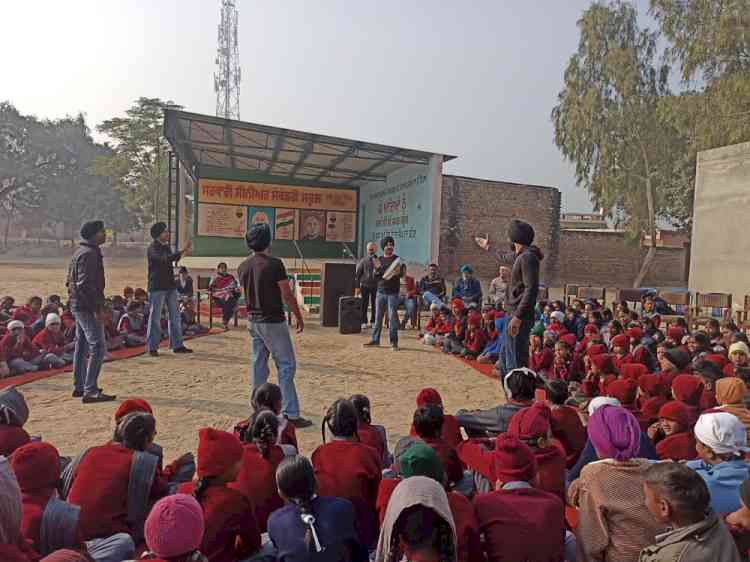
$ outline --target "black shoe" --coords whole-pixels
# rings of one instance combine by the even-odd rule
[[[186,354],[193,353],[193,350],[183,346],[180,347],[173,350],[173,353],[180,354]]]
[[[148,354],[152,357],[157,357],[159,356],[159,352],[157,350],[153,350],[148,352]]]
[[[81,390],[74,390],[72,394],[73,399],[74,398],[81,398],[84,396],[84,392]],[[97,392],[101,393],[102,389],[101,388],[97,388]]]
[[[398,344],[392,344],[391,347],[392,351],[396,352],[400,351],[400,348]]]
[[[288,419],[288,422],[296,428],[301,429],[310,427],[314,424],[310,421],[302,417],[298,417],[300,418]]]
[[[378,347],[380,346],[379,342],[374,341],[370,341],[363,344],[363,347]]]
[[[84,403],[96,403],[114,401],[117,397],[114,395],[108,395],[98,390],[96,393],[83,396],[82,401]]]

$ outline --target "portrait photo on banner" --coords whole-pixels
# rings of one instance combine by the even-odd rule
[[[248,221],[247,225],[249,227],[255,224],[264,223],[269,225],[273,236],[274,236],[275,220],[275,209],[272,207],[247,207],[247,214]]]
[[[311,210],[301,210],[300,214],[298,240],[309,241],[316,240],[323,241],[325,234],[325,211]]]

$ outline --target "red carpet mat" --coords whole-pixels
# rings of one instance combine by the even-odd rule
[[[491,364],[480,364],[475,360],[471,360],[464,358],[459,358],[463,363],[471,367],[483,375],[494,380],[498,380],[498,377],[492,371],[495,365]]]
[[[72,372],[73,367],[70,365],[63,368],[35,372],[12,376],[6,378],[0,379],[0,389],[6,388],[12,386],[19,386],[65,373]],[[112,358],[111,362],[139,356],[146,353],[145,345],[136,347],[126,348],[117,350],[110,352]],[[207,333],[195,336],[184,336],[186,341],[197,338],[217,334],[224,333],[224,328],[214,328]],[[168,347],[168,340],[160,342],[160,348],[164,348]]]

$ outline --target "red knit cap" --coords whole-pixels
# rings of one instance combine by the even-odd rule
[[[241,443],[237,437],[230,433],[212,428],[204,428],[199,431],[199,438],[197,466],[197,473],[199,478],[222,475],[242,459],[243,449]]]
[[[433,388],[423,388],[418,394],[416,398],[417,408],[427,404],[431,404],[442,405],[442,400],[441,396],[437,390]]]
[[[666,395],[666,388],[658,375],[647,374],[638,377],[638,384],[641,390],[651,396],[662,396]]]
[[[629,339],[627,335],[623,334],[619,334],[611,339],[610,343],[612,348],[616,347],[627,348],[629,347]]]
[[[682,327],[675,325],[670,327],[667,331],[667,337],[671,340],[676,342],[679,344],[682,340],[685,335],[685,333]]]
[[[114,417],[117,422],[130,413],[139,412],[147,413],[153,415],[153,411],[150,405],[146,400],[139,398],[132,399],[129,399],[122,402],[116,412]]]
[[[639,342],[642,338],[642,329],[639,327],[636,326],[629,328],[625,333],[628,337],[632,339],[639,340]]]
[[[591,363],[597,367],[601,373],[608,374],[615,372],[614,366],[613,359],[612,355],[604,353],[606,354],[597,354],[593,356],[590,356]]]
[[[591,358],[597,355],[607,354],[608,350],[606,346],[602,344],[595,344],[590,346],[586,352],[589,358]]]
[[[569,333],[560,337],[558,341],[564,342],[572,349],[574,349],[576,345],[576,338],[575,334],[571,333]]]
[[[182,494],[174,494],[161,499],[152,507],[144,526],[144,537],[149,550],[159,557],[168,559],[191,553],[199,548],[203,540],[205,529],[204,515],[200,504],[192,495]]]
[[[468,325],[472,327],[480,327],[481,325],[481,320],[482,320],[481,316],[477,314],[478,315],[470,315],[468,319]]]
[[[715,364],[721,369],[723,369],[729,361],[724,355],[718,354],[709,354],[705,356],[704,355],[704,359],[710,361]]]
[[[677,422],[682,425],[686,430],[689,427],[692,414],[689,407],[677,400],[673,400],[663,405],[659,410],[658,417]]]
[[[451,303],[452,307],[456,308],[460,311],[465,310],[465,306],[464,301],[458,298],[454,298]]]
[[[634,380],[630,379],[618,379],[609,384],[607,388],[607,394],[612,397],[618,399],[622,405],[632,404],[636,398],[638,386]]]
[[[584,334],[587,335],[598,334],[599,332],[599,327],[594,324],[589,323],[585,325],[584,330]]]
[[[530,482],[537,473],[537,462],[530,448],[517,438],[506,433],[496,437],[493,459],[493,466],[496,479],[504,482],[519,481]]]
[[[704,387],[702,380],[698,377],[693,375],[683,374],[678,376],[673,380],[672,385],[673,394],[676,399],[690,406],[698,406]]]
[[[639,381],[641,376],[648,374],[648,370],[645,365],[638,363],[629,363],[620,366],[620,373],[623,378]]]
[[[548,406],[542,402],[536,402],[530,407],[524,408],[516,412],[512,417],[507,430],[508,435],[524,440],[530,440],[549,436],[551,412]]]
[[[11,467],[16,476],[20,487],[24,493],[46,488],[55,488],[60,477],[60,460],[58,450],[49,443],[41,442],[33,442],[20,447],[11,455],[10,460]]]

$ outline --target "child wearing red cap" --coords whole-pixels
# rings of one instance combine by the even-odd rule
[[[630,342],[628,336],[625,334],[619,334],[610,341],[611,350],[614,357],[615,366],[618,372],[622,373],[622,366],[628,364],[633,363],[633,355],[629,352],[630,346]]]
[[[573,351],[576,344],[575,335],[571,333],[560,337],[555,344],[552,365],[547,374],[548,379],[553,379],[562,380],[568,382],[578,379],[578,371],[573,356]]]
[[[276,488],[275,475],[276,470],[285,456],[283,449],[277,445],[279,420],[273,412],[267,410],[259,413],[254,419],[249,431],[243,433],[244,441],[243,446],[244,450],[241,467],[235,481],[231,483],[229,487],[240,491],[249,499],[253,507],[256,520],[261,533],[266,532],[268,518],[273,511],[282,507],[283,503]]]
[[[196,561],[204,559],[200,550],[205,530],[205,525],[201,506],[192,495],[184,494],[176,494],[159,500],[153,507],[146,521],[145,528],[145,540],[149,551],[147,559],[153,562],[183,562]]]
[[[455,416],[443,413],[443,426],[441,435],[441,439],[449,446],[456,448],[464,439]],[[444,410],[442,398],[438,391],[433,388],[424,388],[418,394],[416,398],[416,404],[418,408],[426,404],[435,404]],[[412,423],[410,431],[410,436],[416,436],[417,434]]]
[[[693,375],[682,374],[677,376],[672,383],[672,394],[675,400],[680,401],[688,407],[691,413],[690,420],[691,425],[696,422],[700,413],[699,406],[704,388],[703,383],[700,377]]]
[[[638,383],[631,379],[619,379],[610,383],[607,387],[607,395],[616,399],[620,402],[621,406],[629,410],[634,413],[638,411],[636,400],[638,388]]]
[[[110,537],[92,540],[85,544],[80,533],[79,523],[81,508],[61,500],[57,496],[57,488],[60,478],[60,460],[58,452],[52,445],[42,442],[34,442],[17,449],[10,459],[12,468],[22,492],[22,508],[21,533],[25,540],[29,542],[34,550],[44,556],[60,549],[71,549],[85,551],[95,560],[102,559],[126,559],[133,556],[135,547],[132,538],[127,533],[120,533]]]
[[[477,495],[475,505],[480,531],[484,538],[482,545],[488,562],[499,562],[508,560],[561,561],[565,559],[565,547],[566,539],[563,502],[558,496],[537,488],[538,479],[536,459],[530,448],[517,438],[506,434],[496,438],[492,462],[496,483],[494,491]]]
[[[381,458],[382,466],[387,467],[392,463],[392,457],[389,450],[385,428],[381,425],[376,425],[372,424],[371,413],[372,410],[369,398],[361,394],[355,394],[349,399],[357,410],[358,422],[357,434],[360,442],[369,445],[377,450]]]
[[[355,407],[349,400],[339,399],[328,410],[323,420],[322,429],[324,443],[315,450],[311,459],[315,470],[320,496],[337,497],[351,501],[357,514],[357,522],[362,542],[369,547],[374,547],[378,537],[378,522],[376,510],[376,502],[381,476],[382,465],[378,451],[369,446],[359,442],[357,435],[358,418]],[[335,440],[325,443],[326,427],[333,435]]]
[[[649,426],[658,420],[659,409],[670,400],[667,397],[668,389],[657,375],[651,374],[646,374],[638,377],[638,384],[641,395],[641,404],[640,409],[636,416],[643,430],[647,430]]]
[[[461,354],[464,357],[475,359],[482,353],[486,343],[486,338],[481,326],[481,316],[477,315],[470,315],[467,324],[463,345],[463,350]]]
[[[642,343],[643,333],[642,328],[635,326],[628,329],[625,333],[630,339],[633,362],[643,364],[647,368],[650,373],[655,369],[655,360],[652,354],[646,346]]]
[[[648,434],[656,444],[656,450],[660,459],[676,461],[691,460],[697,458],[696,444],[691,427],[690,420],[691,412],[689,408],[679,401],[671,401],[661,407],[658,414],[659,422],[650,428]]]
[[[228,486],[235,480],[242,466],[243,448],[238,438],[230,433],[205,427],[199,431],[198,459],[197,468],[198,482],[183,484],[178,492],[193,495],[200,504],[204,515],[205,533],[200,549],[210,562],[233,562],[238,559],[242,559],[258,551],[261,545],[261,537],[251,503],[243,493]]]

